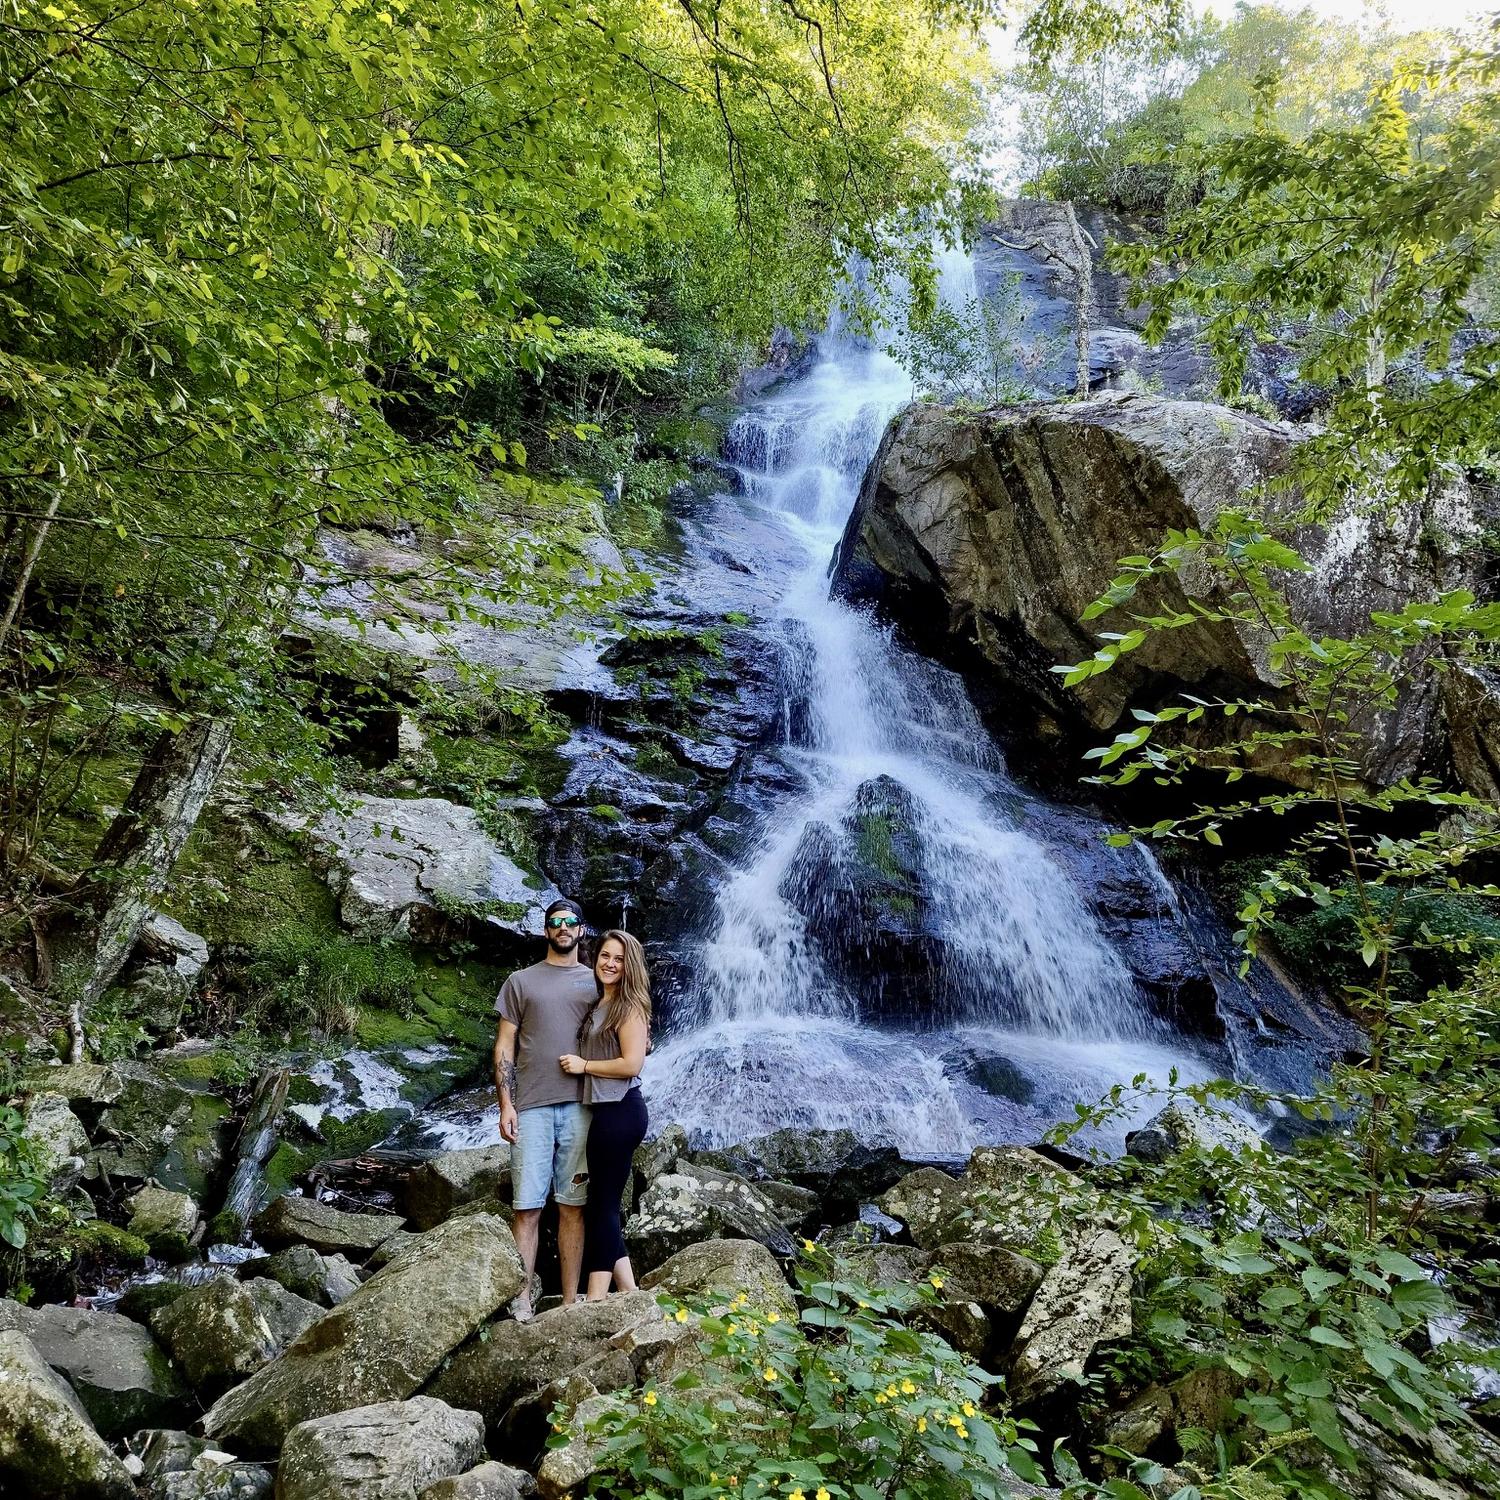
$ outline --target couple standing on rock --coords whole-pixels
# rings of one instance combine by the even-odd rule
[[[500,1018],[494,1049],[494,1076],[500,1103],[500,1134],[510,1144],[515,1238],[528,1277],[514,1312],[523,1321],[532,1317],[531,1282],[537,1251],[540,1216],[550,1189],[558,1203],[563,1305],[576,1301],[581,1269],[586,1271],[588,1299],[604,1299],[613,1283],[621,1291],[636,1290],[621,1226],[621,1203],[635,1151],[645,1136],[648,1116],[638,1080],[648,1045],[651,1008],[648,975],[641,943],[623,930],[607,930],[597,942],[592,969],[579,958],[584,927],[581,909],[569,900],[557,900],[544,913],[546,957],[506,979],[495,1005]]]

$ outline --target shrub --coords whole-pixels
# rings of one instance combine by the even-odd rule
[[[594,1430],[603,1438],[602,1459],[591,1489],[596,1495],[705,1500],[711,1495],[784,1496],[791,1500],[882,1500],[889,1495],[948,1500],[1010,1495],[1007,1474],[1040,1479],[1032,1442],[1001,1409],[983,1409],[997,1382],[932,1333],[909,1325],[909,1314],[934,1302],[941,1275],[929,1286],[871,1287],[851,1278],[840,1264],[808,1244],[796,1273],[803,1309],[798,1321],[750,1308],[743,1292],[726,1308],[664,1306],[667,1317],[685,1321],[696,1314],[704,1365],[665,1386],[651,1385],[603,1415]],[[550,1445],[568,1441],[560,1430]]]
[[[0,1107],[0,1240],[20,1250],[27,1242],[28,1224],[36,1219],[35,1204],[46,1196],[46,1180],[37,1163],[32,1145],[24,1136],[24,1119],[18,1111],[9,1107]]]
[[[264,947],[246,970],[252,997],[248,1018],[260,1026],[292,1028],[312,1024],[332,1032],[351,1031],[357,1023],[357,1005],[372,1004],[406,1015],[410,1009],[417,971],[407,948],[394,943],[368,943],[344,937],[287,934]]]

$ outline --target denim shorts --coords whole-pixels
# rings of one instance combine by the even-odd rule
[[[517,1139],[510,1154],[514,1210],[527,1210],[543,1208],[550,1188],[560,1205],[581,1206],[586,1202],[588,1169],[586,1155],[590,1110],[579,1102],[531,1107],[519,1113]]]

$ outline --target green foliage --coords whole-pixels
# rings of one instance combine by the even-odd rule
[[[870,1287],[851,1277],[846,1268],[808,1243],[796,1270],[801,1316],[794,1323],[777,1312],[753,1308],[743,1292],[727,1306],[677,1307],[663,1300],[666,1318],[693,1322],[704,1364],[665,1386],[649,1385],[598,1420],[601,1460],[591,1494],[707,1500],[709,1495],[786,1496],[790,1500],[869,1500],[896,1494],[930,1500],[1009,1495],[1006,1475],[1041,1478],[1027,1426],[986,1405],[995,1381],[914,1320],[912,1315],[935,1300],[931,1286]],[[565,1430],[548,1441],[551,1447],[567,1440]]]
[[[1299,351],[1302,378],[1336,388],[1325,431],[1305,445],[1296,471],[1313,511],[1326,516],[1339,504],[1422,500],[1458,466],[1483,460],[1500,428],[1499,341],[1493,328],[1473,328],[1472,308],[1500,249],[1493,203],[1500,162],[1500,25],[1485,36],[1428,62],[1398,61],[1373,88],[1359,114],[1294,136],[1275,118],[1275,82],[1266,79],[1253,126],[1204,148],[1198,158],[1204,188],[1157,242],[1114,246],[1113,254],[1150,307],[1147,337],[1164,337],[1174,312],[1197,313],[1227,394],[1239,390],[1254,341],[1290,337]],[[1400,360],[1410,369],[1404,382],[1387,378]],[[1314,334],[1298,347],[1297,328]]]
[[[47,1182],[38,1165],[32,1145],[23,1135],[24,1121],[18,1110],[0,1105],[0,1240],[17,1249],[23,1249],[27,1242],[27,1225],[36,1219],[36,1206],[47,1194]]]
[[[358,1025],[357,1006],[375,1005],[402,1015],[409,1013],[417,971],[408,949],[395,943],[371,943],[340,936],[311,936],[288,933],[265,945],[246,968],[245,982],[251,998],[243,1016],[246,1021],[265,1030],[299,1030],[312,1026],[331,1033],[350,1032]]]
[[[988,296],[971,298],[959,308],[939,300],[924,311],[914,299],[908,306],[896,351],[919,389],[930,389],[948,398],[971,401],[985,407],[1037,398],[1042,392],[1035,377],[1058,352],[1059,342],[1039,337],[1026,325],[1020,275],[1012,275]]]

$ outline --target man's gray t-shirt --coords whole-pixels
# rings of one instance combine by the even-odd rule
[[[560,1056],[578,1052],[580,1026],[597,1001],[597,984],[591,968],[581,963],[562,965],[542,961],[510,975],[501,988],[495,1007],[501,1018],[517,1025],[515,1106],[518,1112],[534,1107],[582,1101],[582,1079],[565,1074],[559,1065]]]

